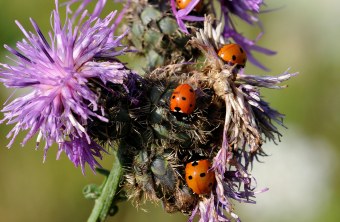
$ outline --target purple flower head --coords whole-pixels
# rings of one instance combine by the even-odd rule
[[[57,159],[59,159],[61,152],[65,152],[68,157],[74,164],[77,168],[80,164],[82,171],[85,167],[85,164],[88,163],[92,170],[94,170],[94,166],[100,166],[100,165],[96,160],[94,157],[102,158],[101,151],[106,152],[101,146],[92,141],[89,144],[87,140],[86,140],[84,136],[80,138],[72,138],[68,141],[63,142],[57,154]]]
[[[259,13],[261,4],[264,4],[262,0],[247,0],[227,1],[222,0],[220,1],[221,5],[221,10],[227,14],[231,13],[237,16],[241,19],[245,21],[250,24],[254,24],[254,23],[258,22],[257,14]]]
[[[230,1],[220,0],[221,10],[222,12],[220,20],[224,22],[224,28],[222,34],[226,39],[231,39],[242,47],[246,51],[249,61],[262,69],[266,70],[268,69],[255,59],[256,58],[252,55],[251,51],[255,51],[269,55],[275,54],[275,52],[273,51],[256,45],[256,42],[259,40],[263,33],[263,30],[255,40],[251,40],[245,37],[237,31],[231,15],[235,15],[235,16],[251,25],[257,24],[261,27],[258,15],[260,11],[260,7],[264,2],[261,0],[244,0]],[[215,15],[221,14],[215,11]]]
[[[229,39],[238,44],[244,49],[250,62],[262,69],[267,70],[267,68],[263,65],[253,56],[252,51],[256,51],[268,55],[272,55],[277,52],[258,46],[257,42],[263,34],[263,30],[255,40],[251,40],[242,35],[237,29],[233,20],[237,17],[242,20],[251,25],[259,25],[262,31],[261,24],[259,20],[258,15],[260,11],[260,6],[264,4],[262,0],[239,0],[235,1],[225,0],[220,0],[220,7],[214,7],[213,1],[209,1],[210,7],[207,7],[207,13],[213,13],[217,17],[218,17],[216,25],[217,26],[219,22],[223,23],[222,35],[225,39]],[[177,11],[176,6],[175,0],[170,0],[172,11],[176,19],[179,26],[180,30],[187,34],[190,34],[184,21],[189,21],[200,22],[205,20],[202,14],[202,17],[191,15],[196,5],[199,4],[200,0],[192,0],[186,8]],[[209,12],[210,9],[213,10]]]
[[[178,10],[178,12],[176,8],[176,4],[175,0],[170,0],[173,13],[176,19],[178,24],[181,31],[187,34],[189,34],[188,30],[184,22],[185,21],[199,22],[204,21],[204,17],[200,17],[191,15],[189,15],[195,7],[201,0],[193,0],[188,4],[186,8]]]
[[[23,145],[31,138],[37,134],[37,147],[42,139],[46,141],[44,148],[44,161],[48,149],[55,141],[59,147],[59,155],[63,150],[76,166],[80,165],[84,173],[85,162],[89,164],[92,169],[99,163],[93,158],[97,157],[102,158],[101,152],[103,149],[92,140],[85,129],[88,122],[96,118],[107,123],[103,109],[98,102],[98,95],[90,89],[87,83],[92,79],[99,81],[104,85],[108,82],[119,84],[123,84],[123,80],[130,72],[119,62],[115,60],[115,56],[123,54],[126,49],[118,49],[122,46],[120,42],[125,35],[113,36],[121,16],[115,20],[116,12],[112,12],[103,19],[98,17],[105,4],[106,0],[99,0],[92,15],[84,7],[89,1],[83,2],[73,15],[69,8],[74,1],[69,3],[64,25],[62,23],[58,7],[58,0],[55,0],[56,7],[51,16],[52,31],[48,33],[48,38],[45,37],[34,20],[30,19],[34,29],[34,33],[26,31],[19,22],[15,21],[26,38],[18,42],[15,49],[5,45],[6,49],[14,55],[13,65],[1,64],[0,79],[6,87],[18,89],[22,88],[29,89],[28,93],[15,99],[3,108],[4,117],[0,123],[15,124],[13,128],[7,136],[12,138],[7,147],[11,147],[15,138],[21,130],[29,130],[21,144]],[[100,60],[109,62],[98,62]]]

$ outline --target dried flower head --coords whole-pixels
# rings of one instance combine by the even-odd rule
[[[260,94],[259,87],[274,88],[282,88],[286,86],[276,85],[290,78],[296,74],[285,73],[277,77],[248,75],[244,74],[242,69],[224,63],[217,54],[218,49],[228,41],[222,37],[223,32],[221,23],[214,29],[211,22],[208,17],[204,25],[204,29],[199,30],[189,43],[199,48],[204,54],[207,59],[203,65],[203,71],[195,73],[195,77],[204,82],[206,86],[211,87],[225,108],[225,116],[222,137],[223,139],[219,149],[215,155],[212,169],[215,170],[217,185],[209,198],[203,198],[198,205],[202,221],[215,221],[228,220],[225,213],[237,220],[239,220],[232,210],[232,205],[228,199],[229,198],[242,202],[255,203],[251,199],[255,194],[267,190],[254,191],[256,185],[251,184],[257,181],[247,171],[249,164],[259,155],[265,155],[262,146],[264,138],[274,141],[281,136],[276,127],[272,122],[275,122],[282,126],[283,115],[274,110],[261,98]]]
[[[256,190],[256,180],[248,171],[250,166],[258,156],[266,155],[261,146],[265,139],[275,140],[279,138],[280,134],[273,122],[283,125],[282,121],[283,115],[272,109],[263,99],[260,95],[260,87],[273,88],[283,88],[279,84],[296,74],[285,73],[279,77],[247,75],[243,73],[243,68],[225,62],[218,56],[217,51],[230,39],[225,39],[222,35],[223,29],[222,23],[213,29],[211,18],[207,16],[203,29],[197,29],[196,36],[191,38],[188,44],[201,50],[205,58],[204,62],[182,62],[159,67],[146,74],[144,77],[150,112],[146,111],[145,128],[136,128],[143,140],[137,145],[132,144],[132,140],[125,143],[130,144],[129,150],[134,158],[131,163],[127,165],[128,173],[126,177],[126,190],[129,196],[134,202],[138,206],[146,200],[162,203],[166,211],[170,213],[180,211],[186,214],[191,214],[189,221],[192,221],[196,214],[200,214],[200,221],[229,221],[231,217],[239,222],[239,218],[233,211],[232,199],[240,202],[255,203],[253,198],[257,193],[266,192],[267,188]],[[212,160],[213,164],[210,170],[214,171],[215,181],[207,193],[193,193],[186,181],[187,174],[185,165],[196,159],[205,159],[205,163]],[[196,95],[196,108],[185,120],[171,109],[172,100],[177,98],[174,94],[180,84],[189,84]],[[192,99],[183,95],[182,99],[186,101]],[[197,164],[191,164],[194,171]],[[201,185],[205,187],[204,180]]]
[[[31,89],[29,93],[17,98],[5,106],[2,110],[5,116],[1,123],[16,124],[7,137],[13,137],[8,147],[12,145],[15,138],[21,130],[29,130],[21,145],[23,145],[37,133],[37,147],[43,138],[46,142],[44,148],[45,152],[44,157],[45,161],[47,149],[55,142],[59,145],[59,153],[64,151],[76,166],[80,165],[84,173],[84,164],[88,163],[92,169],[99,164],[93,157],[102,157],[100,152],[104,150],[92,140],[87,131],[86,127],[94,118],[107,123],[108,119],[105,116],[104,109],[98,102],[98,94],[88,85],[92,81],[100,82],[104,86],[108,83],[123,84],[125,77],[131,73],[124,65],[114,58],[118,55],[123,54],[126,49],[121,47],[121,40],[125,34],[113,36],[120,18],[116,19],[117,11],[112,12],[103,19],[98,17],[106,1],[99,1],[93,13],[89,14],[82,4],[74,14],[67,9],[65,22],[62,24],[58,7],[58,0],[55,0],[56,8],[52,13],[52,30],[48,35],[48,40],[43,34],[34,20],[30,19],[36,33],[26,31],[20,24],[16,22],[25,37],[22,41],[17,43],[17,50],[6,45],[6,49],[14,55],[13,65],[1,64],[0,79],[6,87],[18,89],[23,88]]]

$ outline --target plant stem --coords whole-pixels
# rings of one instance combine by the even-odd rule
[[[113,152],[114,159],[113,166],[109,175],[103,188],[100,196],[95,200],[95,204],[90,216],[88,219],[88,222],[101,222],[105,221],[111,207],[111,205],[117,191],[121,178],[123,170],[122,171],[122,166],[117,155],[117,151]]]

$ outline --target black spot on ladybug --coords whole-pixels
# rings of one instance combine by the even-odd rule
[[[208,186],[211,187],[212,185],[211,181]]]
[[[240,52],[243,53],[245,52],[243,50],[240,46]]]
[[[192,93],[194,92],[193,89],[188,90]]]
[[[191,104],[188,106],[192,107],[194,105]]]
[[[175,109],[173,109],[177,112],[180,112],[181,110],[181,108],[179,107],[175,107]]]
[[[192,166],[197,166],[198,164],[197,160],[196,162],[195,160],[192,164]]]
[[[182,100],[186,100],[186,97],[182,97]]]
[[[236,56],[234,54],[232,57],[232,60],[236,61],[234,60],[236,60]]]
[[[191,180],[194,178],[190,175],[189,177],[188,175],[188,179]]]
[[[177,96],[173,96],[172,99],[175,99],[176,97]]]
[[[200,177],[205,177],[206,175],[206,173],[202,173],[201,172]]]

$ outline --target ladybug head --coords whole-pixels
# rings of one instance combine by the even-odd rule
[[[207,159],[207,157],[202,155],[203,154],[193,153],[189,158],[187,162],[189,163],[190,162],[198,161],[200,160]]]

